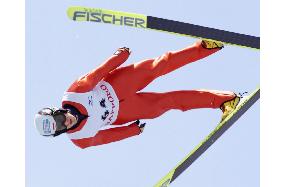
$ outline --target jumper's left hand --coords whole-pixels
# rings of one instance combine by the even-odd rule
[[[118,49],[116,53],[119,53],[123,51],[127,51],[130,55],[131,54],[131,50],[129,48],[125,47],[122,47]]]

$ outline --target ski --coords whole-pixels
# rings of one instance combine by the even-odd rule
[[[167,32],[180,35],[210,40],[218,41],[222,42],[226,44],[233,45],[255,49],[260,49],[260,37],[242,34],[223,30],[187,23],[171,20],[150,16],[139,14],[109,10],[97,8],[91,8],[78,6],[68,7],[67,13],[68,17],[72,20],[77,21],[82,21],[102,23],[133,27],[137,28],[150,29]]]
[[[227,118],[220,122],[214,130],[197,146],[173,169],[154,186],[155,187],[166,187],[168,186],[181,174],[201,155],[219,138],[222,134],[238,120],[260,97],[260,88],[258,88],[246,98],[243,98],[240,103],[237,107]]]

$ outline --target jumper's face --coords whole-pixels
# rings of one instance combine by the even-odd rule
[[[67,112],[66,114],[65,112],[66,120],[64,124],[67,128],[68,129],[69,129],[74,126],[77,122],[77,118],[73,115],[71,113]]]

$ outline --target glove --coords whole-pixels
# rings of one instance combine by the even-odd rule
[[[144,130],[146,123],[144,123],[140,124],[140,120],[136,120],[136,122],[135,122],[138,126],[140,128],[140,132],[141,134]]]
[[[129,48],[125,47],[122,47],[120,48],[113,54],[117,55],[121,53],[123,51],[127,51],[130,55],[131,53],[131,52]]]

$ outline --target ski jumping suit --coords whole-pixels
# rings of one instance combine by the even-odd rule
[[[187,64],[203,58],[218,51],[220,49],[206,49],[202,47],[200,40],[193,45],[178,51],[168,52],[157,58],[143,61],[123,67],[118,67],[126,61],[129,56],[129,51],[124,48],[121,48],[100,66],[77,80],[73,83],[65,93],[63,97],[62,104],[63,109],[67,104],[75,108],[88,117],[82,121],[78,126],[67,133],[72,142],[81,148],[99,145],[121,140],[136,135],[140,134],[140,129],[135,122],[127,126],[114,126],[120,125],[140,119],[152,119],[158,117],[167,111],[173,109],[177,109],[183,111],[199,108],[219,108],[221,104],[236,97],[234,93],[227,91],[205,90],[193,90],[173,91],[164,93],[144,92],[139,92],[155,79],[179,68]],[[102,127],[110,125],[115,128],[104,129]]]

